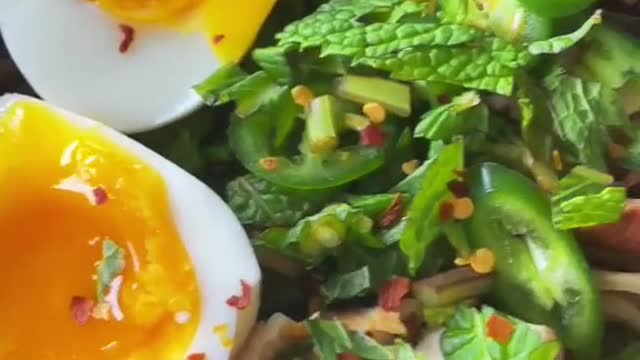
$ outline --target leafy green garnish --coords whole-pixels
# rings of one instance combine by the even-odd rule
[[[603,90],[601,84],[566,75],[561,72],[554,72],[545,78],[545,85],[549,92],[549,106],[554,122],[554,127],[556,132],[582,164],[598,170],[606,169],[605,153],[610,140],[605,127],[605,105],[602,99]]]
[[[594,25],[600,24],[602,21],[602,17],[601,10],[598,10],[578,29],[572,33],[555,37],[548,39],[534,42],[528,45],[528,50],[532,55],[547,54],[557,54],[564,51],[573,46],[579,41],[587,35]]]
[[[538,360],[554,360],[558,352],[548,351],[542,352],[546,357],[537,354],[539,348],[548,346],[543,341],[540,335],[526,323],[515,318],[500,314],[488,306],[484,306],[480,311],[469,307],[460,307],[452,319],[447,322],[441,341],[443,353],[447,360],[464,360],[468,359],[481,360],[528,360],[535,352]],[[487,325],[493,316],[499,316],[503,321],[507,321],[513,327],[513,332],[506,344],[498,342],[490,336],[489,330]]]
[[[450,141],[452,137],[476,131],[487,131],[488,125],[488,110],[485,106],[480,104],[480,97],[478,93],[470,91],[453,98],[451,102],[436,108],[424,114],[415,129],[414,136],[419,137],[423,137],[430,140],[439,140]]]
[[[247,78],[248,74],[241,69],[238,65],[231,63],[219,68],[210,76],[199,84],[194,87],[194,90],[198,93],[205,103],[212,106],[226,103],[233,100],[230,96],[229,91],[238,83]]]
[[[422,182],[421,190],[416,195],[408,211],[404,231],[400,240],[400,246],[409,259],[409,269],[414,274],[422,262],[428,247],[433,242],[440,232],[439,219],[440,203],[449,196],[448,183],[456,179],[456,172],[463,169],[463,146],[461,142],[455,142],[443,149],[434,159],[428,168]]]
[[[586,227],[617,222],[623,214],[627,201],[625,188],[619,187],[608,187],[614,181],[612,176],[581,166],[576,166],[567,176],[560,180],[553,194],[551,202],[552,206],[552,219],[555,227],[562,229],[569,229]]]
[[[357,270],[347,273],[334,275],[323,285],[322,290],[326,297],[327,302],[331,303],[336,300],[352,298],[362,294],[371,288],[371,284],[370,271],[368,266],[365,266]]]
[[[286,84],[291,81],[292,75],[284,50],[279,47],[268,47],[266,48],[258,48],[253,51],[252,56],[255,63],[277,82]]]
[[[113,241],[109,239],[105,239],[102,243],[102,258],[99,262],[97,268],[97,301],[102,303],[110,288],[111,284],[115,278],[122,274],[125,266],[124,250]]]
[[[305,216],[319,209],[322,204],[328,199],[331,193],[326,191],[303,191],[284,188],[252,175],[246,175],[231,181],[227,186],[227,201],[234,213],[243,224],[249,224],[261,226],[288,226],[293,225]]]
[[[314,318],[305,321],[305,325],[309,331],[314,347],[315,352],[319,355],[322,360],[337,360],[339,355],[347,353],[358,356],[363,359],[368,360],[424,360],[421,356],[415,353],[410,345],[400,340],[396,340],[396,344],[389,346],[384,346],[379,344],[374,340],[364,334],[356,332],[350,333],[337,321]]]

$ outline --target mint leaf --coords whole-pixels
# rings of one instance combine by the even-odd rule
[[[564,51],[573,46],[579,41],[586,36],[591,29],[596,25],[602,23],[602,11],[598,10],[578,29],[572,33],[555,37],[545,40],[534,42],[528,45],[528,50],[532,55],[547,54],[557,54]]]
[[[469,25],[481,29],[487,29],[489,19],[487,12],[481,10],[478,6],[479,1],[473,0],[448,0],[438,2],[438,6],[442,9],[444,19],[450,22]]]
[[[459,46],[439,47],[434,47],[427,50],[416,48],[406,48],[397,53],[379,57],[367,56],[357,59],[355,63],[390,72],[392,78],[404,81],[416,81],[421,80],[442,82],[477,89],[486,90],[505,95],[511,95],[514,84],[514,76],[519,69],[528,65],[531,60],[531,54],[516,45],[511,44],[499,38],[487,37],[469,44],[463,44]]]
[[[423,179],[421,189],[415,196],[407,214],[403,232],[400,241],[400,247],[408,258],[410,272],[415,273],[421,264],[429,246],[436,238],[440,232],[439,209],[442,202],[449,196],[448,183],[456,178],[456,172],[462,170],[464,166],[463,159],[463,146],[461,142],[456,142],[445,147],[433,160],[429,166]]]
[[[124,250],[113,241],[109,239],[105,239],[102,243],[102,258],[99,262],[97,268],[97,301],[102,303],[110,288],[111,284],[116,277],[122,274],[125,266]]]
[[[627,202],[626,189],[619,187],[608,187],[613,180],[612,176],[581,166],[577,166],[566,177],[560,180],[552,196],[552,218],[554,226],[560,229],[570,229],[588,227],[597,225],[617,222],[621,217]]]
[[[480,97],[478,93],[470,91],[453,98],[451,102],[431,110],[422,116],[420,121],[416,127],[414,133],[414,137],[423,137],[430,140],[439,140],[450,141],[453,136],[460,135],[476,131],[482,131],[486,132],[488,128],[488,111],[486,107],[480,104]]]
[[[603,91],[601,84],[566,75],[561,72],[555,72],[545,78],[545,85],[549,92],[549,101],[548,105],[553,118],[555,132],[566,144],[580,163],[598,170],[606,169],[605,153],[609,142],[609,137],[605,127],[607,121],[604,116],[602,95]]]
[[[337,360],[338,355],[349,351],[352,347],[351,339],[348,333],[338,321],[333,321],[317,319],[311,319],[304,322],[309,332],[314,345],[314,349],[320,356],[322,360]]]
[[[448,360],[464,360],[468,359],[481,360],[530,360],[530,356],[545,344],[539,334],[526,323],[515,318],[500,314],[488,306],[484,306],[480,311],[469,307],[460,307],[452,318],[447,322],[446,327],[441,339],[441,343],[444,357]],[[509,323],[514,330],[507,344],[498,342],[489,335],[488,324],[493,316],[498,316]],[[551,357],[537,359],[554,360]]]
[[[362,294],[371,288],[371,280],[369,268],[367,265],[357,270],[347,273],[333,275],[329,279],[322,287],[322,291],[326,296],[326,300],[330,303],[340,299],[347,299],[355,297]]]
[[[317,210],[330,197],[330,192],[324,191],[302,191],[284,188],[252,175],[245,175],[234,180],[227,184],[227,201],[234,213],[243,224],[250,224],[260,226],[288,226],[293,225],[305,216]]]
[[[287,83],[291,81],[292,77],[291,71],[284,50],[279,47],[269,47],[265,48],[258,48],[253,51],[252,56],[255,63],[260,67],[274,80],[280,83]]]
[[[232,88],[239,82],[245,79],[248,75],[236,64],[231,63],[223,66],[202,82],[194,87],[194,89],[200,96],[205,103],[212,106],[220,105],[234,100],[227,91]]]

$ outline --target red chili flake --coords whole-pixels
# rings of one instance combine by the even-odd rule
[[[486,325],[487,329],[488,336],[497,342],[503,345],[508,345],[515,331],[515,328],[509,320],[497,315],[492,315]]]
[[[397,277],[387,282],[381,290],[378,297],[378,306],[387,311],[398,311],[402,300],[410,291],[411,287],[411,281],[407,278]]]
[[[90,318],[91,318],[92,310],[95,304],[94,300],[86,297],[80,296],[73,296],[70,303],[70,307],[73,319],[77,324],[82,325],[86,325]]]
[[[212,37],[212,41],[213,45],[217,45],[222,42],[225,38],[225,35],[223,34],[217,34]]]
[[[243,310],[247,308],[250,303],[251,297],[252,287],[247,283],[243,280],[241,280],[242,291],[242,295],[239,296],[235,295],[232,296],[225,302],[230,306],[235,308],[239,310]]]
[[[95,205],[104,205],[109,199],[109,197],[105,189],[101,187],[97,187],[92,190]]]
[[[437,96],[437,101],[442,105],[450,103],[452,100],[451,96],[444,94]]]
[[[360,144],[364,146],[377,148],[384,146],[385,142],[385,135],[383,131],[377,126],[372,124],[363,129],[360,133]]]
[[[358,356],[350,353],[343,353],[338,356],[338,360],[360,360],[362,359]]]
[[[205,360],[206,358],[206,354],[204,353],[192,353],[187,356],[186,360]]]
[[[454,216],[454,212],[455,208],[453,204],[449,201],[444,201],[440,204],[439,213],[439,218],[440,222],[447,222],[453,220]]]
[[[119,28],[123,35],[123,38],[119,46],[119,52],[123,54],[127,52],[130,48],[135,38],[135,29],[129,25],[123,24],[119,24]]]
[[[447,184],[449,191],[457,198],[469,197],[469,189],[466,183],[462,181],[456,180],[452,180],[454,181],[451,181]]]
[[[396,224],[402,217],[404,210],[404,205],[401,196],[397,195],[394,199],[389,208],[385,210],[378,222],[378,227],[385,229],[390,227]]]

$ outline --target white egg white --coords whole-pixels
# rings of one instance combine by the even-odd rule
[[[219,67],[219,62],[205,36],[197,33],[187,34],[168,29],[136,28],[134,40],[129,51],[123,54],[118,51],[123,35],[116,20],[106,15],[95,5],[83,0],[0,0],[0,30],[10,54],[26,78],[38,94],[49,102],[104,123],[122,132],[139,132],[160,126],[185,115],[197,108],[202,102],[191,88]]]
[[[165,182],[176,227],[193,263],[202,296],[201,322],[192,344],[184,359],[190,353],[205,353],[208,359],[224,360],[229,358],[230,351],[223,346],[220,338],[213,331],[214,327],[225,324],[229,325],[229,337],[235,336],[234,343],[237,348],[243,342],[255,321],[259,305],[260,271],[246,234],[232,212],[220,198],[204,184],[174,164],[137,142],[124,135],[93,120],[48,105],[53,110],[63,116],[69,123],[82,129],[98,129],[104,136],[144,161],[161,175]],[[241,294],[241,279],[253,287],[251,302],[249,307],[241,311],[229,306],[226,301],[230,296]],[[0,96],[0,114],[17,101],[43,102],[26,96],[12,94]]]

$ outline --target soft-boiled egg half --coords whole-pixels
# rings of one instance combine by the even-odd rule
[[[18,0],[0,0],[0,30],[12,57],[30,84],[41,97],[54,104],[104,123],[122,132],[139,132],[163,125],[192,111],[200,105],[200,98],[190,89],[224,63],[238,61],[250,47],[261,26],[276,0]]]
[[[222,200],[201,182],[152,151],[118,132],[86,118],[59,109],[38,100],[18,95],[0,96],[0,196],[0,280],[2,288],[0,292],[0,359],[25,360],[41,359],[224,360],[240,345],[255,321],[259,299],[260,271],[244,230]]]

